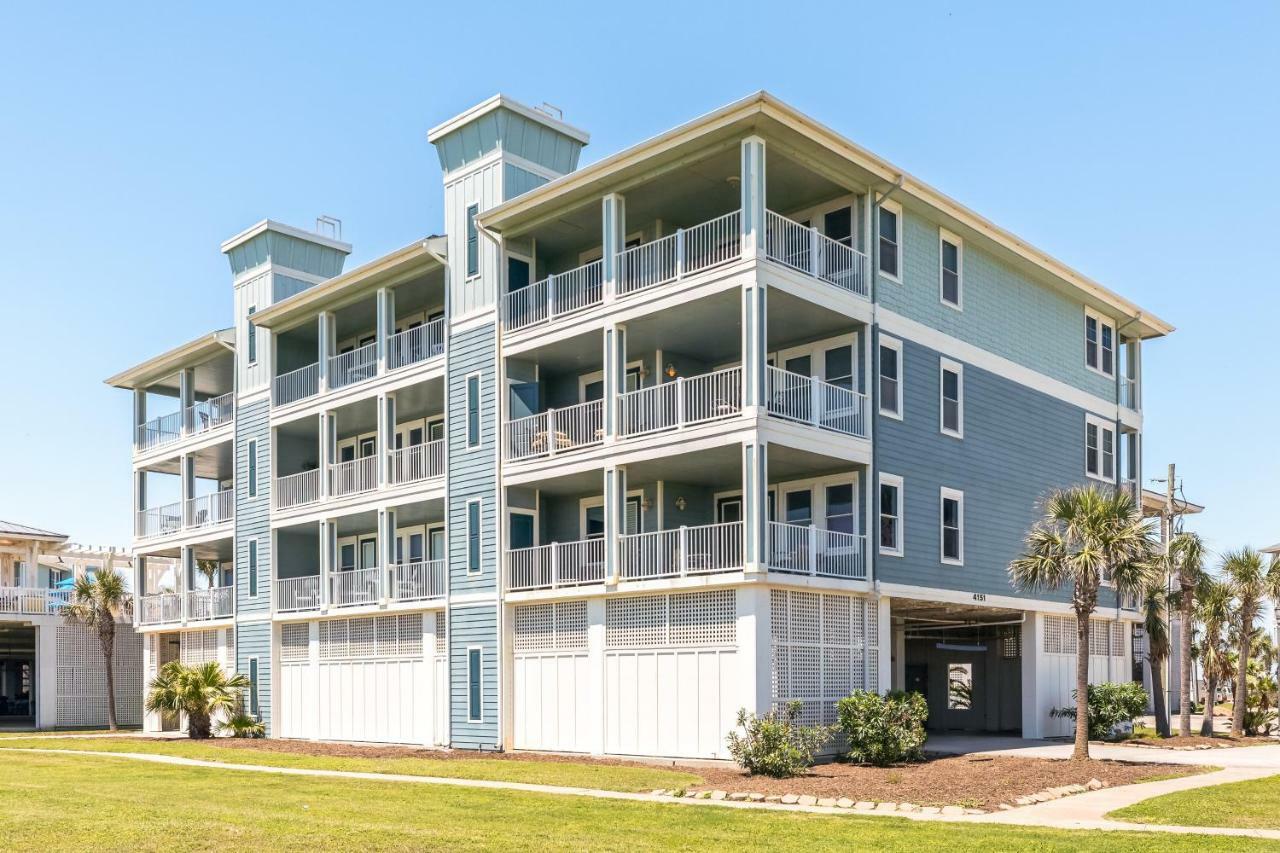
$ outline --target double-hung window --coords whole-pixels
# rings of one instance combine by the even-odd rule
[[[964,498],[963,492],[943,487],[940,491],[940,558],[943,563],[963,565],[963,544]]]
[[[879,505],[880,533],[879,550],[881,554],[899,556],[903,555],[903,479],[899,476],[882,473],[879,476]]]
[[[901,207],[894,203],[886,201],[880,204],[878,215],[879,249],[879,272],[894,280],[901,280],[902,214]]]
[[[962,286],[963,242],[957,237],[942,229],[940,233],[940,298],[943,303],[957,309],[962,309]]]
[[[479,275],[479,251],[478,228],[476,220],[478,213],[478,204],[472,204],[467,207],[465,215],[466,255],[466,277],[470,278]]]
[[[902,385],[902,342],[882,335],[879,344],[879,391],[880,395],[879,410],[881,414],[900,419],[903,414]]]
[[[957,363],[944,359],[940,361],[940,428],[943,433],[959,438],[963,438],[963,366]]]
[[[1116,335],[1114,323],[1090,309],[1085,310],[1085,332],[1086,364],[1088,368],[1107,376],[1115,376],[1115,347]]]
[[[1102,419],[1087,415],[1085,426],[1085,468],[1088,476],[1110,482],[1115,482],[1116,466],[1116,439],[1114,423]]]

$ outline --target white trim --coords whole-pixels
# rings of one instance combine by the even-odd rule
[[[942,434],[963,440],[965,419],[964,408],[964,376],[962,364],[946,358],[940,358],[938,371],[939,393],[939,429]],[[945,424],[945,389],[944,372],[954,372],[957,377],[957,429],[953,430],[947,428]]]
[[[896,220],[896,234],[893,238],[896,246],[897,264],[897,275],[884,272],[881,266],[881,254],[879,250],[880,230],[880,216],[877,210],[873,225],[875,238],[877,242],[877,265],[876,274],[891,282],[902,284],[905,278],[904,274],[904,219],[902,206],[897,202],[890,200],[882,200],[875,208],[881,208],[895,214]]]
[[[468,723],[483,723],[483,665],[484,649],[482,645],[468,645],[466,649],[467,653],[467,681]],[[478,653],[477,676],[476,680],[479,694],[478,708],[479,716],[471,717],[471,661],[473,652]]]
[[[481,405],[483,393],[483,371],[473,371],[464,377],[464,427],[465,451],[471,451],[481,448],[483,441],[483,428],[481,420]],[[476,408],[477,418],[476,441],[473,445],[471,441],[470,425],[471,403],[470,397],[471,381],[474,377],[476,381]]]
[[[939,240],[938,244],[939,258],[939,268],[938,272],[939,284],[939,297],[941,304],[958,311],[963,311],[964,275],[963,271],[964,263],[964,246],[963,239],[951,232],[943,228],[939,228]],[[944,257],[943,242],[951,243],[957,247],[957,301],[953,303],[945,298],[943,277],[944,269]]]
[[[1118,449],[1118,438],[1119,434],[1114,421],[1110,421],[1085,413],[1084,451],[1085,455],[1084,466],[1085,473],[1089,478],[1112,484],[1117,482],[1119,454]],[[1098,427],[1098,465],[1099,471],[1095,473],[1088,470],[1089,465],[1088,460],[1089,455],[1088,430],[1090,426]],[[1112,477],[1108,478],[1103,474],[1105,454],[1103,448],[1103,430],[1110,433],[1112,442],[1111,457]]]
[[[259,544],[260,536],[247,537],[246,544],[246,580],[245,589],[246,597],[256,600],[260,598],[262,593],[262,579],[259,575],[261,559]],[[268,579],[269,586],[273,585],[272,579]]]
[[[579,498],[579,521],[578,534],[579,540],[585,540],[589,538],[605,538],[603,533],[598,537],[589,537],[586,532],[587,528],[587,510],[591,508],[604,507],[604,495]],[[633,499],[637,499],[638,514],[637,518],[638,532],[644,532],[644,519],[645,515],[644,502],[644,489],[629,489],[626,494],[625,503],[630,503]],[[618,535],[625,535],[627,531],[621,530]],[[625,504],[624,505],[624,521],[625,519]]]
[[[964,492],[944,486],[940,488],[939,517],[939,560],[944,564],[960,566],[964,566],[965,515],[964,510]],[[945,549],[944,502],[948,499],[955,500],[958,504],[958,536],[959,558],[950,558],[945,555]]]
[[[877,385],[876,393],[879,399],[879,414],[888,417],[901,421],[904,417],[904,410],[905,406],[903,377],[905,372],[904,368],[903,343],[900,339],[881,334],[878,337],[878,346],[894,350],[897,354],[897,411],[884,409],[883,396],[880,392],[879,386],[881,379],[882,360],[877,350],[877,364],[875,378]]]
[[[512,515],[525,515],[533,518],[533,546],[537,546],[541,544],[540,537],[539,510],[522,507],[512,507],[507,505],[507,537],[510,538],[510,519]],[[510,542],[505,546],[510,550]]]
[[[258,439],[248,439],[246,446],[246,498],[258,498],[260,475],[258,455]]]
[[[471,540],[474,533],[478,538],[482,536],[483,518],[483,498],[477,497],[466,500],[465,529],[466,533],[465,540],[466,555],[465,560],[465,571],[468,576],[476,576],[483,573],[483,547],[481,543],[477,550],[477,565],[473,571],[471,564]],[[476,520],[478,529],[473,532],[471,518],[471,505],[477,505]]]
[[[483,208],[478,199],[464,204],[463,240],[462,265],[464,283],[469,283],[481,277],[483,263],[480,248],[481,243],[480,228],[478,220]],[[471,237],[470,232],[470,227],[474,227],[477,252],[475,272],[468,272],[468,250]],[[469,212],[474,207],[475,213],[472,217]]]
[[[225,254],[235,247],[268,230],[272,230],[301,240],[313,242],[349,254],[352,248],[351,244],[314,232],[291,226],[269,219],[264,219],[222,242],[219,250]]]
[[[428,141],[434,144],[441,136],[457,130],[487,113],[500,108],[505,108],[526,118],[539,123],[578,141],[584,145],[589,142],[590,136],[587,132],[541,111],[499,93],[432,128],[428,133]]]
[[[1085,366],[1088,370],[1111,379],[1115,379],[1119,356],[1119,342],[1115,321],[1086,305],[1084,306],[1085,322],[1083,330],[1085,347]],[[1098,326],[1098,341],[1097,366],[1088,364],[1089,354],[1088,325],[1089,318],[1095,320]],[[1102,339],[1104,327],[1111,330],[1111,372],[1102,369],[1104,347]]]
[[[876,533],[878,553],[882,555],[900,557],[905,555],[905,512],[904,499],[905,493],[904,478],[898,475],[880,472],[878,478],[876,500]],[[884,515],[879,496],[878,488],[886,485],[891,486],[897,489],[896,540],[896,545],[892,548],[885,547],[881,541],[881,523]]]

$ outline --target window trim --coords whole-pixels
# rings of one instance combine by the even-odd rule
[[[1084,469],[1087,477],[1113,485],[1117,483],[1118,467],[1118,432],[1115,422],[1100,417],[1086,412],[1084,430]],[[1098,441],[1098,473],[1089,472],[1089,458],[1088,430],[1091,425],[1099,428]],[[1104,455],[1102,430],[1112,433],[1112,466],[1113,474],[1112,478],[1107,478],[1102,472],[1105,467],[1103,463]]]
[[[247,309],[246,320],[247,324],[246,337],[247,341],[246,350],[247,366],[255,366],[258,361],[257,353],[258,345],[256,327],[252,320],[252,316],[256,313],[256,305],[250,305]]]
[[[483,722],[483,645],[469,645],[466,647],[468,674],[468,722],[475,723]],[[474,659],[475,663],[474,693],[475,701],[473,705],[472,674],[472,663]]]
[[[250,439],[247,443],[247,497],[252,498],[256,498],[258,494],[258,461],[257,457],[258,443],[256,439]]]
[[[898,475],[880,472],[878,476],[876,498],[877,502],[876,511],[877,524],[876,529],[878,553],[882,555],[900,557],[905,556],[905,512],[904,497],[905,493],[904,478]],[[884,517],[883,506],[880,500],[879,489],[886,485],[894,487],[897,491],[898,496],[897,505],[895,547],[889,548],[885,546],[880,538],[881,525]]]
[[[939,297],[941,304],[958,311],[963,311],[964,276],[964,240],[948,230],[940,228],[938,245],[939,255]],[[956,271],[957,281],[957,300],[953,303],[946,299],[944,287],[944,257],[943,242],[951,243],[957,247],[957,267]]]
[[[258,576],[259,566],[259,558],[258,537],[248,539],[246,552],[247,588],[247,595],[251,598],[257,598],[260,591],[260,585]]]
[[[472,450],[480,447],[483,443],[482,426],[480,422],[481,404],[483,389],[483,376],[481,371],[469,373],[465,378],[465,408],[466,412],[464,421],[466,433],[466,449]],[[474,444],[472,440],[471,382],[475,380],[475,439]]]
[[[880,219],[878,211],[875,220],[875,236],[877,243],[877,274],[890,281],[900,284],[904,281],[903,271],[904,261],[904,230],[903,213],[901,205],[891,200],[883,200],[876,206],[895,214],[896,232],[893,239],[896,248],[897,264],[897,275],[883,271],[881,258],[882,254],[879,249],[880,231]]]
[[[960,439],[964,438],[964,379],[963,364],[944,358],[940,358],[938,375],[939,381],[939,429],[942,434]],[[947,428],[945,424],[945,395],[944,372],[954,372],[957,376],[957,430],[952,430]]]
[[[1086,305],[1084,311],[1085,320],[1084,329],[1085,365],[1088,370],[1110,379],[1115,379],[1118,362],[1118,337],[1115,321]],[[1098,325],[1098,346],[1097,366],[1089,365],[1089,352],[1088,319],[1094,319]],[[1103,370],[1103,326],[1111,329],[1111,373]]]
[[[888,348],[894,350],[897,354],[897,411],[889,410],[884,407],[883,395],[880,391],[880,382],[882,378],[883,362],[878,348],[877,352],[876,377],[877,382],[878,410],[880,415],[896,419],[900,421],[904,419],[905,400],[904,395],[904,382],[903,343],[900,339],[881,334],[878,341],[879,348]]]
[[[258,677],[260,673],[259,666],[259,659],[256,655],[247,659],[247,668],[249,676],[249,710],[250,714],[259,719],[261,719],[260,697],[258,683]]]
[[[483,559],[481,541],[483,518],[483,500],[479,498],[471,498],[466,501],[466,575],[475,576],[483,573]],[[473,544],[475,553],[475,562],[473,567],[472,556]],[[475,517],[473,525],[472,510],[475,506]]]
[[[471,281],[481,276],[480,240],[478,224],[476,220],[480,211],[480,205],[479,201],[474,201],[464,207],[464,250],[463,254],[464,276],[464,281]],[[473,242],[475,246],[475,267],[473,271],[470,266],[470,250]]]
[[[965,550],[965,497],[963,491],[943,486],[940,490],[939,511],[939,557],[941,563],[949,565],[963,566]],[[957,528],[959,554],[958,558],[948,557],[945,552],[945,510],[945,503],[948,499],[956,501],[958,505]]]

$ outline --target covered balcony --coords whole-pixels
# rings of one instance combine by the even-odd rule
[[[144,562],[137,574],[139,587],[135,605],[136,617],[140,626],[179,625],[233,618],[235,612],[234,559],[234,542],[229,537],[210,542],[162,550],[137,559]]]
[[[135,471],[137,506],[135,513],[135,538],[141,543],[150,543],[170,537],[203,538],[230,535],[235,509],[233,448],[230,440],[200,447],[174,457],[159,459]]]

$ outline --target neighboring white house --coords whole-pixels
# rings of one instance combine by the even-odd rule
[[[107,724],[106,688],[103,661],[96,633],[65,621],[59,611],[70,597],[73,582],[88,573],[110,570],[131,575],[133,563],[125,551],[68,544],[66,535],[0,520],[0,726],[24,728],[91,727]],[[118,723],[125,725],[141,724],[142,676],[141,640],[128,621],[118,625],[114,655]]]

